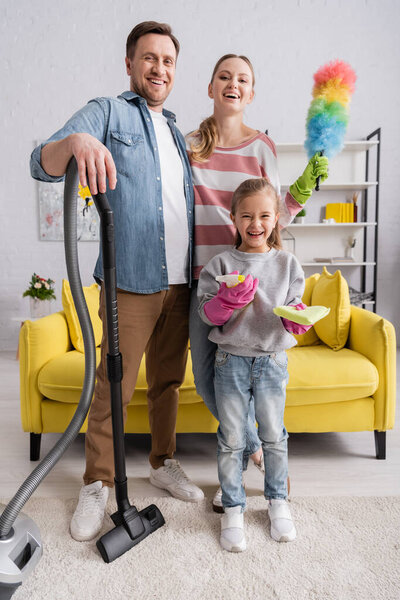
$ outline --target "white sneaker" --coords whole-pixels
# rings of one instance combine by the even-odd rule
[[[102,485],[102,481],[97,481],[93,483],[82,487],[80,491],[78,504],[71,521],[70,528],[71,537],[77,541],[85,541],[93,539],[101,530],[106,506],[109,493],[109,488]]]
[[[212,503],[213,511],[217,513],[222,513],[224,512],[224,508],[222,502],[222,490],[220,486],[214,495]],[[243,487],[246,488],[244,481],[243,482]]]
[[[268,507],[268,512],[271,524],[271,536],[275,541],[282,542],[288,542],[293,541],[296,537],[296,530],[292,520],[290,510],[287,501],[283,499],[270,499]]]
[[[217,513],[223,513],[224,511],[223,505],[222,502],[222,490],[220,486],[213,497],[212,505],[213,511]]]
[[[194,502],[198,502],[204,499],[204,494],[202,490],[190,481],[177,460],[171,459],[165,459],[164,466],[157,469],[150,468],[150,483],[157,487],[168,491],[172,496],[185,501]]]
[[[244,534],[244,519],[241,506],[237,506],[233,507],[226,507],[224,515],[221,518],[221,528],[220,543],[223,549],[232,552],[243,552],[246,548],[246,542]]]

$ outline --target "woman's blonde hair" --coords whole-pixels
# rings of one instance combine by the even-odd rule
[[[214,151],[218,140],[218,132],[216,122],[214,116],[210,116],[202,121],[198,129],[191,134],[194,138],[190,145],[191,147],[191,159],[198,162],[203,162],[209,159],[209,158]],[[249,59],[245,55],[228,54],[224,54],[217,62],[214,68],[211,79],[210,84],[212,84],[215,76],[222,62],[231,58],[239,58],[246,62],[250,69],[252,74],[252,88],[254,88],[255,80],[254,69]]]
[[[252,178],[244,181],[240,184],[233,194],[231,205],[231,211],[232,215],[236,214],[240,202],[245,198],[260,193],[264,193],[272,197],[274,201],[274,208],[276,213],[279,213],[280,207],[280,199],[275,189],[267,178]],[[280,233],[280,226],[278,220],[267,241],[269,248],[282,249],[282,245]],[[238,230],[237,231],[234,245],[237,249],[242,243],[242,239]]]

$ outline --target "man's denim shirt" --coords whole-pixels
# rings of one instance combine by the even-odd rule
[[[87,132],[99,140],[111,151],[117,170],[117,184],[115,190],[107,189],[107,195],[114,214],[115,232],[117,287],[129,291],[146,294],[168,289],[168,275],[166,261],[165,236],[163,213],[161,171],[156,138],[151,117],[145,99],[128,90],[116,98],[105,97],[93,99],[83,108],[73,115],[63,128],[34,150],[31,157],[31,175],[36,179],[48,182],[61,182],[65,178],[49,176],[41,166],[41,149],[49,142],[60,140],[73,133]],[[188,274],[189,286],[191,279],[193,228],[193,212],[194,197],[190,166],[185,148],[185,140],[175,124],[175,115],[169,111],[163,110],[178,149],[183,165],[184,178],[182,183],[185,191],[189,236],[189,269]],[[102,252],[101,248],[95,268],[94,277],[103,280]]]

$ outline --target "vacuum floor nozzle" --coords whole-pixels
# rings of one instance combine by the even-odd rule
[[[138,512],[135,507],[132,506],[126,519],[126,512],[122,517],[119,512],[113,514],[111,518],[117,526],[105,534],[97,541],[96,545],[103,559],[106,563],[110,563],[139,543],[146,537],[165,524],[165,521],[160,511],[156,505],[152,504]]]

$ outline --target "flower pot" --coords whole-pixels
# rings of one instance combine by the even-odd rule
[[[30,307],[31,318],[40,318],[49,315],[51,312],[51,300],[41,300],[34,297],[29,297]]]
[[[303,216],[298,216],[294,218],[295,222],[295,223],[300,224],[304,224],[305,222],[305,217]]]

